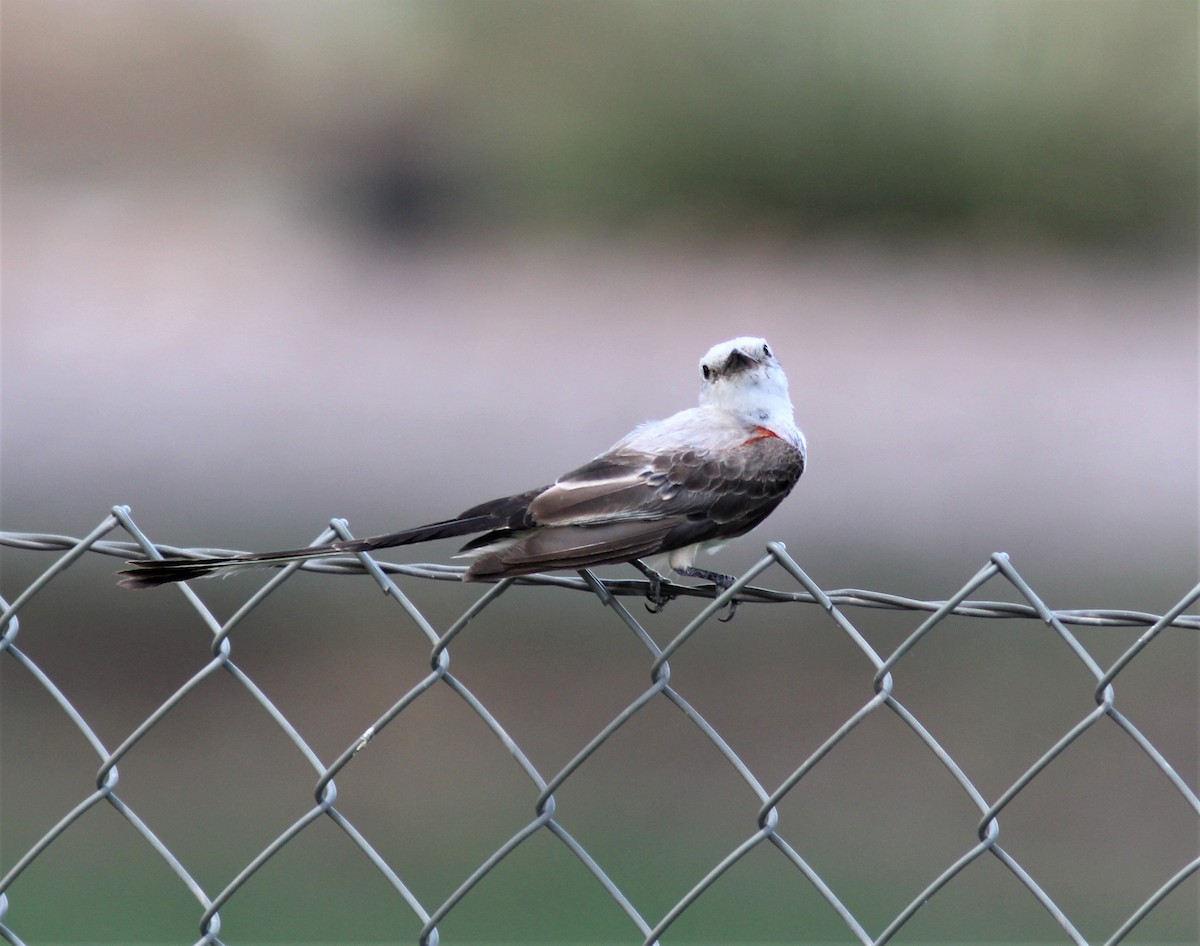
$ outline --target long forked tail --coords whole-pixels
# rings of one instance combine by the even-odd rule
[[[222,575],[249,568],[281,566],[292,562],[375,550],[476,533],[494,529],[520,528],[527,524],[527,510],[530,501],[541,489],[509,497],[476,506],[455,518],[406,530],[362,539],[336,542],[325,545],[263,553],[248,553],[224,557],[179,558],[128,562],[130,567],[119,572],[121,587],[135,589],[154,587],[164,584]]]

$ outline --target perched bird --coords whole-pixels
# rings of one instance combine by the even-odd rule
[[[792,489],[806,466],[806,441],[795,425],[786,376],[764,338],[741,337],[713,346],[700,361],[699,405],[662,420],[641,425],[602,454],[547,486],[480,504],[453,518],[384,535],[293,550],[218,557],[136,561],[120,573],[122,587],[140,588],[334,555],[363,552],[482,532],[463,547],[459,555],[473,558],[462,580],[490,580],[551,570],[630,562],[654,579],[659,578],[639,561],[645,557],[668,552],[668,564],[678,575],[709,581],[726,590],[734,578],[694,566],[697,552],[748,532],[768,516]]]

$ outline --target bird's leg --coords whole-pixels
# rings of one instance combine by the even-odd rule
[[[651,613],[660,613],[665,607],[666,603],[676,596],[664,590],[664,585],[669,583],[661,574],[648,566],[639,559],[633,559],[630,563],[650,581],[650,588],[646,596],[648,600],[645,608]]]
[[[734,583],[736,579],[731,576],[692,566],[677,566],[673,569],[682,576],[711,582],[722,592],[727,591]],[[731,599],[728,606],[728,611],[725,617],[717,620],[727,624],[734,616],[739,602],[735,599]]]

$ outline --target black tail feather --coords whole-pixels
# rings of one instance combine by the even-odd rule
[[[364,552],[472,534],[498,528],[520,527],[528,524],[527,511],[530,502],[542,489],[488,502],[472,508],[455,518],[389,534],[298,549],[210,558],[182,558],[127,562],[132,567],[120,571],[119,586],[131,589],[149,588],[169,583],[204,578],[225,573],[229,570],[259,566],[278,566],[293,562],[342,554]]]
[[[131,589],[140,589],[154,587],[168,583],[192,580],[212,576],[220,566],[203,564],[189,560],[177,559],[160,561],[132,561],[127,563],[132,567],[117,572],[121,577],[117,584],[121,587]]]

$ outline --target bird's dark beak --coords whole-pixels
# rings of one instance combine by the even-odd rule
[[[723,374],[732,374],[740,372],[759,363],[738,349],[735,349],[729,356],[724,366]]]

